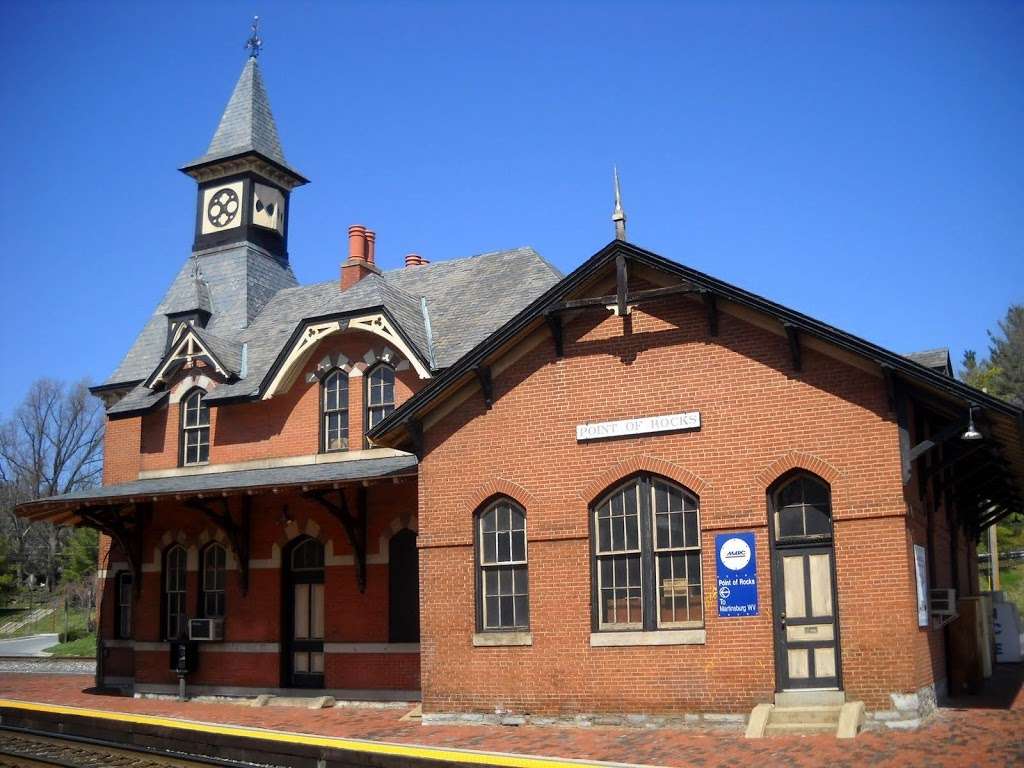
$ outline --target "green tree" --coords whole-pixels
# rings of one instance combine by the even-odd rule
[[[0,602],[5,603],[15,589],[16,585],[16,578],[8,558],[7,545],[6,540],[0,536]]]
[[[1024,407],[1024,305],[1010,305],[996,332],[988,331],[990,341],[988,359],[978,360],[975,350],[966,350],[962,361],[961,376],[962,380],[988,393]]]
[[[95,529],[82,527],[74,530],[65,545],[62,553],[63,579],[68,582],[81,583],[93,578],[97,569],[98,555],[98,533]]]

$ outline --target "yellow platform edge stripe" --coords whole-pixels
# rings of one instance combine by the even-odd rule
[[[498,766],[505,768],[579,768],[583,766],[628,766],[632,768],[647,768],[632,764],[520,755],[507,753],[410,745],[352,738],[323,736],[242,726],[226,725],[165,717],[7,699],[0,699],[0,708],[4,708],[90,718],[164,727],[181,730],[257,739],[268,741],[390,756],[440,760],[470,765]],[[54,734],[58,739],[62,734]]]

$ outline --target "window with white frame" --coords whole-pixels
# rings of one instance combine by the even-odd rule
[[[165,552],[164,563],[164,571],[165,637],[170,640],[178,639],[185,631],[186,614],[185,610],[186,592],[186,566],[187,560],[185,548],[180,545],[174,545]]]
[[[182,464],[186,465],[207,463],[209,459],[210,429],[210,418],[209,409],[205,401],[206,392],[201,389],[194,389],[182,400]]]
[[[202,575],[201,604],[202,616],[208,618],[223,618],[225,614],[226,572],[226,551],[223,545],[216,543],[212,543],[203,550],[202,565]]]
[[[371,370],[367,376],[366,421],[366,431],[371,429],[395,410],[395,369],[385,363],[380,363]]]
[[[323,444],[323,452],[347,450],[349,446],[348,415],[348,375],[340,369],[335,369],[324,378],[322,382]]]
[[[699,508],[698,498],[686,489],[656,476],[642,473],[610,492],[592,508],[593,526],[595,630],[652,630],[662,628],[694,628],[703,626]]]
[[[499,499],[486,506],[477,516],[477,547],[478,557],[477,580],[478,608],[478,629],[482,631],[522,631],[529,628],[528,568],[525,511],[509,499]]]

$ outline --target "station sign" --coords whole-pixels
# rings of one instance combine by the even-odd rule
[[[701,423],[700,413],[696,411],[656,416],[639,417],[615,421],[582,424],[576,426],[576,438],[578,442],[619,437],[625,437],[653,433],[692,430],[700,429]]]
[[[754,532],[717,534],[715,541],[716,550],[718,615],[725,618],[752,616],[758,615],[757,565]]]

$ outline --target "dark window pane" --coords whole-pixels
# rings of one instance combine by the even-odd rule
[[[513,626],[514,612],[514,598],[510,596],[503,596],[499,598],[500,604],[500,626],[505,627],[509,627]]]
[[[606,518],[599,517],[598,522],[598,544],[597,551],[604,552],[611,550],[611,538],[610,521]]]
[[[492,532],[496,530],[496,510],[492,508],[483,514],[482,518],[483,528],[484,532]]]
[[[513,572],[514,579],[513,580],[514,592],[518,595],[526,594],[528,589],[527,580],[527,571],[525,567],[518,567]]]
[[[804,503],[816,505],[822,507],[827,507],[828,503],[828,488],[823,484],[810,478],[804,478],[801,482],[803,483]]]
[[[484,612],[485,610],[485,627],[491,628],[500,627],[499,620],[499,598],[495,596],[489,596],[485,598]]]
[[[804,510],[806,526],[806,533],[809,535],[827,535],[830,531],[830,523],[829,518],[824,509],[813,506],[806,506]]]
[[[635,586],[639,587],[641,583],[640,569],[641,567],[641,559],[639,555],[631,555],[626,558],[628,565],[628,582],[631,586]]]
[[[496,561],[496,541],[494,533],[485,533],[483,536],[483,562],[488,563],[492,563]]]
[[[698,526],[698,513],[695,511],[688,511],[683,513],[685,529],[684,546],[700,546]]]
[[[504,595],[509,595],[513,593],[513,576],[511,568],[502,568],[499,572],[499,594]]]
[[[512,559],[516,561],[522,561],[526,559],[526,544],[524,531],[519,530],[512,533]]]
[[[804,532],[803,527],[802,506],[792,506],[790,507],[784,507],[779,514],[779,533],[780,537],[802,536]]]
[[[499,533],[497,541],[497,560],[500,562],[506,562],[510,560],[510,538],[508,533]]]
[[[660,548],[666,548],[671,546],[671,539],[669,531],[669,519],[667,514],[656,514],[656,546]]]
[[[488,569],[484,571],[484,589],[485,595],[496,595],[498,590],[498,572],[494,569]]]
[[[497,507],[498,530],[507,531],[511,529],[511,508],[507,505],[502,504]]]
[[[515,609],[516,626],[521,627],[528,627],[529,622],[528,597],[525,595],[514,597]]]

